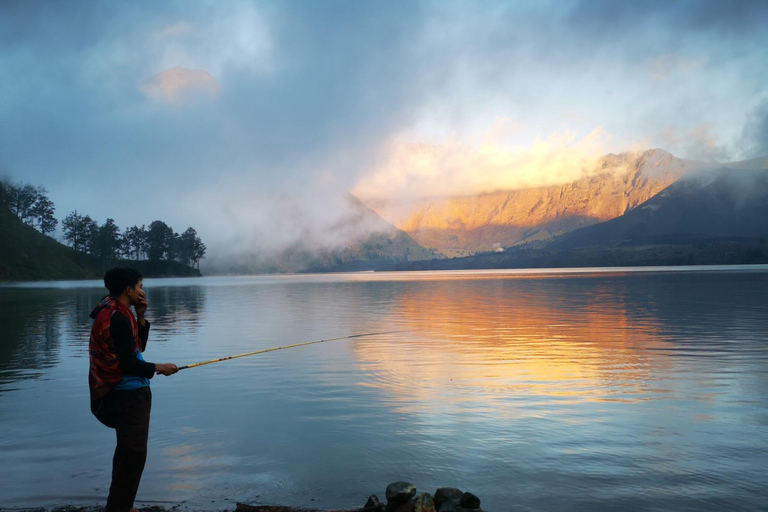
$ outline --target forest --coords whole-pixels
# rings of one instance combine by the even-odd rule
[[[134,225],[121,230],[112,218],[108,218],[101,224],[86,214],[82,214],[75,210],[64,217],[61,223],[61,236],[63,241],[77,252],[91,255],[102,260],[130,260],[173,261],[189,266],[199,266],[199,262],[205,256],[206,247],[193,227],[189,227],[180,234],[162,220],[155,220],[148,225]],[[25,224],[50,237],[55,233],[59,222],[55,215],[55,206],[44,187],[4,180],[0,182],[0,207],[4,207]]]

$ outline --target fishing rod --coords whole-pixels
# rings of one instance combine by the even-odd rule
[[[187,365],[179,367],[178,370],[182,370],[229,360],[249,356],[260,354],[297,347],[339,340],[365,337],[403,332],[404,331],[388,331],[386,332],[379,332],[358,334],[326,339],[317,340],[270,348],[240,354]]]

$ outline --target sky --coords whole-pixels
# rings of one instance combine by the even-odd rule
[[[768,156],[768,1],[582,1],[428,2],[340,1],[208,2],[2,1],[0,11],[0,175],[46,187],[61,219],[75,209],[102,222],[110,216],[122,227],[163,219],[179,232],[193,225],[212,251],[287,246],[317,227],[332,226],[346,210],[344,195],[349,191],[362,198],[481,192],[489,187],[515,187],[563,181],[601,154],[660,147],[682,158],[721,162]]]

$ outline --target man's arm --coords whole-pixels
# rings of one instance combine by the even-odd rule
[[[120,365],[123,370],[126,374],[147,378],[152,378],[156,371],[156,364],[139,360],[135,355],[133,333],[130,320],[119,312],[115,312],[112,316],[110,324],[110,334],[114,342]],[[144,326],[139,328],[140,340],[145,347],[148,334],[148,321]],[[144,331],[144,337],[142,340],[142,331]]]
[[[140,297],[140,304],[134,306],[137,316],[137,320],[139,328],[140,349],[143,353],[145,351],[148,338],[150,323],[145,319],[145,315],[148,305],[146,295],[142,290]]]
[[[150,327],[150,322],[145,320],[146,319],[142,316],[138,322],[138,330],[140,345],[140,349],[143,353],[146,349]]]

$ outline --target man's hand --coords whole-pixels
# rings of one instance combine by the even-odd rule
[[[139,304],[135,304],[134,306],[138,320],[142,320],[143,319],[148,306],[148,302],[146,297],[146,293],[142,290],[139,295]]]
[[[178,372],[178,368],[176,364],[170,363],[156,363],[156,373],[161,374],[167,376],[174,374]]]

